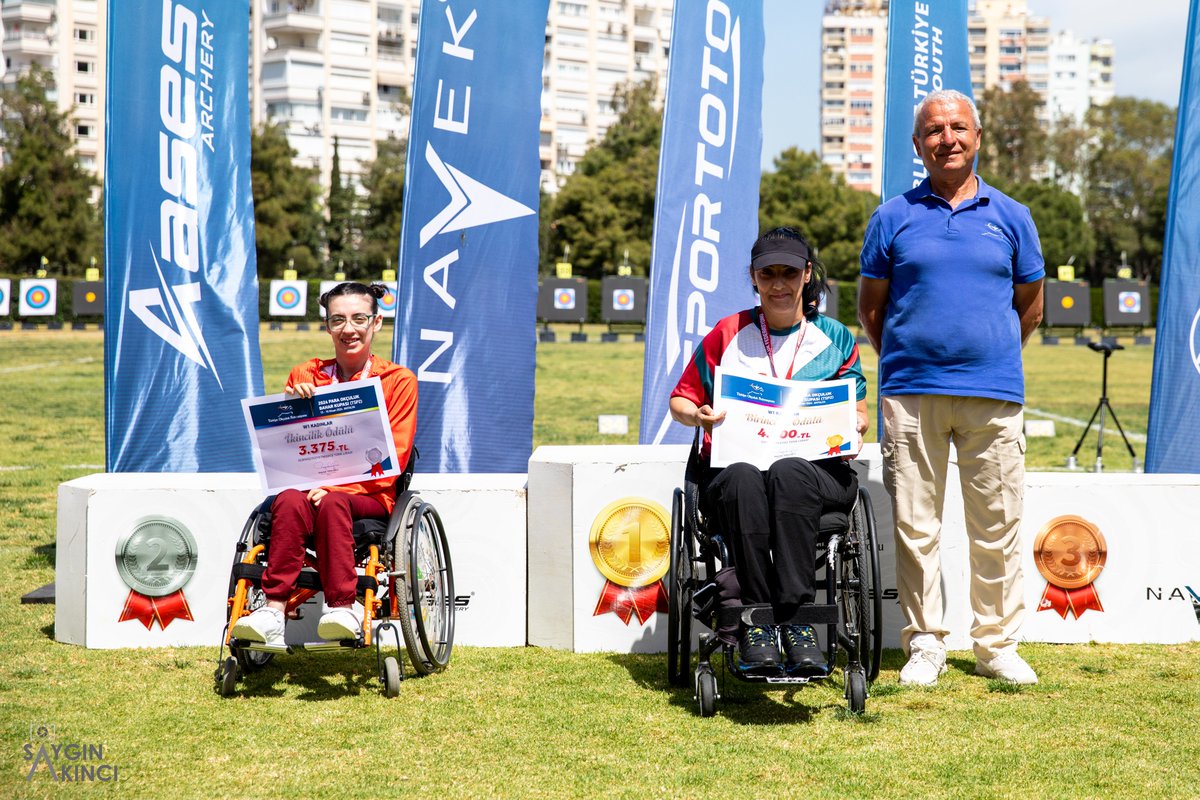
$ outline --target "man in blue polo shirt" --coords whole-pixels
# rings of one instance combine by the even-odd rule
[[[950,442],[954,443],[960,475],[972,571],[973,638],[977,674],[1023,684],[1037,683],[1036,674],[1017,652],[1015,635],[1024,614],[1019,531],[1023,500],[1024,463],[1022,346],[1041,320],[1044,265],[1037,232],[1028,209],[983,182],[973,171],[982,131],[975,103],[958,91],[944,90],[927,95],[915,112],[913,143],[930,176],[921,185],[881,205],[869,221],[861,254],[860,322],[879,356],[885,485],[891,496],[895,526],[898,595],[907,624],[901,638],[909,659],[899,675],[901,684],[932,686],[946,669],[939,541]]]

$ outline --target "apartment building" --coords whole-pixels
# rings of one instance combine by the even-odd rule
[[[828,3],[822,25],[821,146],[822,160],[836,172],[845,175],[849,186],[879,193],[882,172],[887,26],[887,0],[843,0]]]
[[[251,0],[249,72],[252,125],[274,122],[282,125],[301,165],[317,168],[327,186],[336,140],[341,174],[354,184],[374,155],[377,140],[406,136],[421,8],[421,0]],[[552,193],[572,173],[591,142],[599,140],[616,118],[611,99],[621,83],[656,78],[660,104],[664,94],[673,0],[550,0],[546,32],[539,150],[543,188]],[[103,172],[106,0],[2,0],[4,83],[9,86],[30,63],[37,63],[54,73],[58,105],[71,111],[80,160],[101,177]]]
[[[1110,40],[1081,41],[1068,31],[1052,35],[1050,19],[1030,15],[1027,0],[973,0],[968,21],[969,66],[973,93],[977,98],[989,87],[1007,88],[1024,79],[1045,101],[1038,117],[1047,129],[1066,117],[1078,122],[1091,104],[1107,103],[1113,96],[1114,49]],[[846,177],[849,186],[879,194],[882,180],[882,127],[884,114],[888,0],[829,0],[822,25],[821,154],[823,162]]]
[[[55,86],[51,94],[61,110],[70,114],[77,153],[81,164],[102,177],[104,156],[104,112],[103,99],[105,80],[104,0],[3,0],[0,17],[3,28],[2,52],[4,68],[0,86],[12,87],[20,74],[35,63],[53,73]]]

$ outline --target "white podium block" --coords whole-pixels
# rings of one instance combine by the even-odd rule
[[[250,512],[262,498],[257,477],[252,474],[119,474],[93,474],[59,486],[56,580],[55,639],[94,648],[217,645],[225,623],[227,594],[235,544]],[[181,590],[193,619],[166,619],[165,628],[155,619],[149,628],[134,618],[120,621],[132,591],[119,574],[116,562],[118,542],[149,517],[169,518],[189,531],[196,544],[194,573]]]
[[[658,652],[665,649],[665,614],[652,613],[643,625],[635,614],[626,622],[613,612],[595,614],[607,581],[593,561],[589,549],[589,535],[599,513],[615,501],[626,498],[648,500],[662,507],[669,523],[672,493],[682,482],[688,446],[629,446],[538,447],[529,461],[529,584],[529,644],[577,651]]]
[[[237,541],[250,514],[263,498],[256,474],[156,474],[115,473],[90,475],[59,486],[56,580],[55,639],[97,648],[203,645],[217,646],[225,624],[229,582]],[[436,507],[446,527],[455,579],[456,644],[488,646],[522,646],[525,642],[525,475],[416,475],[412,487]],[[192,619],[165,615],[166,626],[153,618],[149,628],[135,618],[122,621],[131,592],[117,568],[117,546],[144,519],[162,516],[187,529],[196,545],[193,575],[181,589]],[[302,621],[288,623],[288,642],[313,641],[321,608],[319,595],[304,607]]]
[[[455,643],[476,646],[518,647],[526,645],[526,474],[419,474],[414,475],[411,488],[436,507],[446,529],[455,581],[456,624]]]

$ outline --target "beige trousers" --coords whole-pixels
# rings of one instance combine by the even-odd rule
[[[895,532],[898,599],[907,624],[900,637],[907,655],[911,637],[918,632],[946,636],[939,547],[950,444],[953,440],[957,457],[969,547],[971,578],[970,600],[975,620],[971,630],[976,658],[988,659],[1016,644],[1015,635],[1024,615],[1019,529],[1023,502],[1024,462],[1023,409],[1019,404],[987,398],[938,395],[900,395],[881,398],[884,434],[882,446],[885,486],[891,497]]]

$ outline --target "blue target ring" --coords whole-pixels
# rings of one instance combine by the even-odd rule
[[[287,309],[292,309],[299,305],[300,301],[300,293],[293,287],[288,286],[282,288],[277,292],[276,299],[277,304],[282,308]]]
[[[396,307],[396,296],[391,290],[387,290],[384,296],[379,301],[380,308],[384,311],[394,311]]]
[[[46,307],[50,301],[51,295],[49,291],[43,286],[33,286],[26,292],[25,301],[30,308],[39,309]]]

